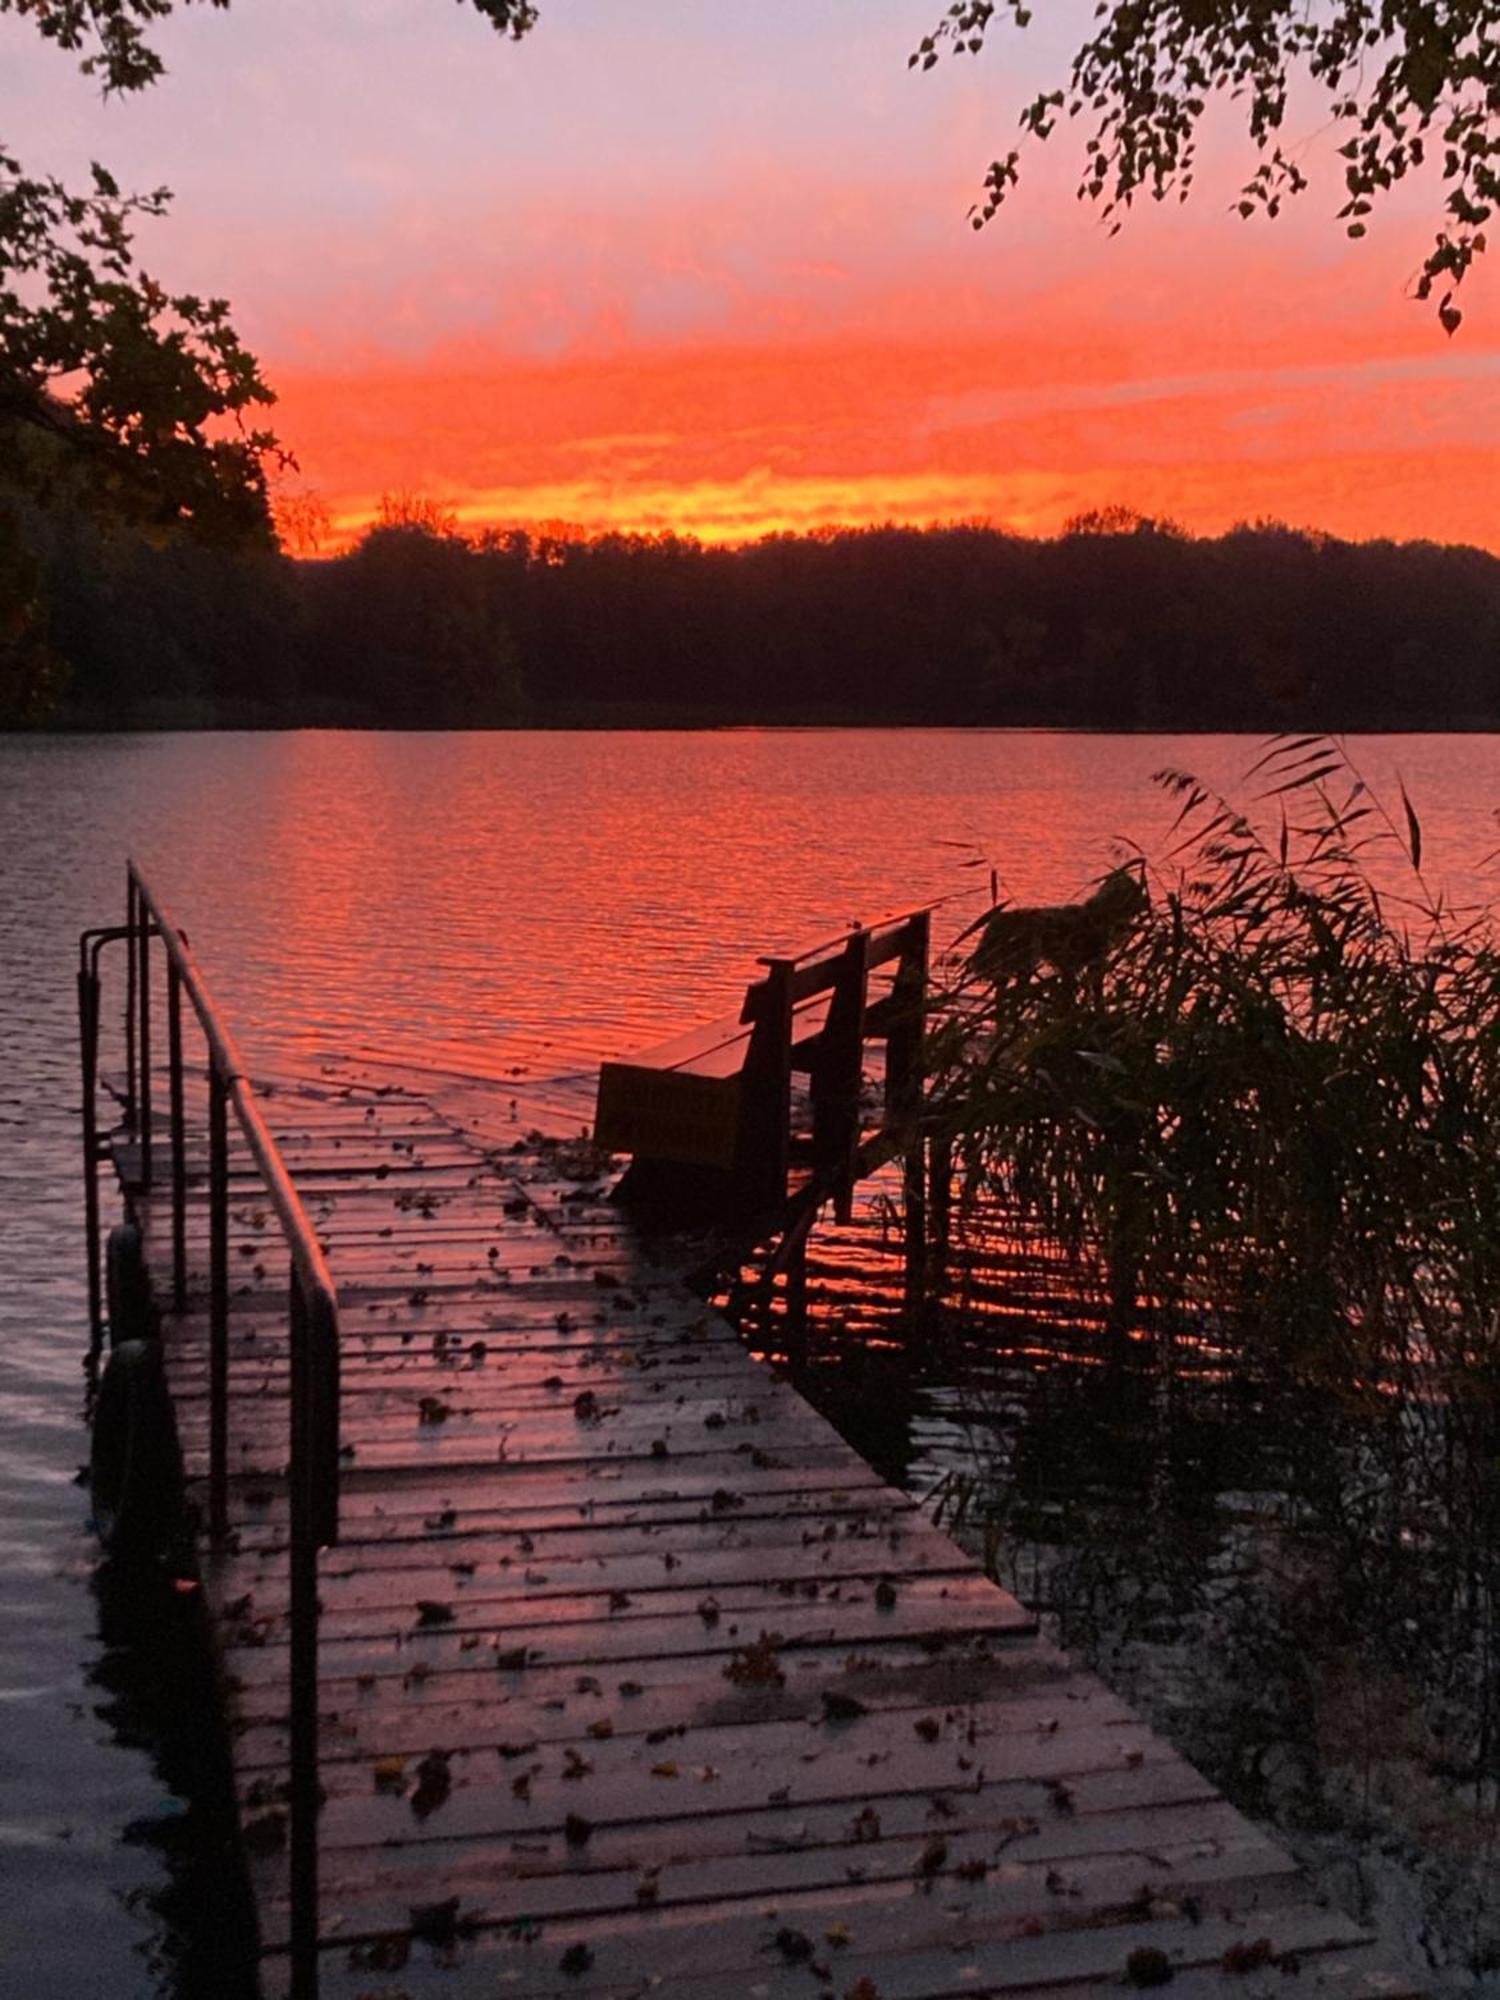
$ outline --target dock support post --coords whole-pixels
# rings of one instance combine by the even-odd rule
[[[126,1089],[125,1124],[133,1133],[137,1130],[139,1097],[136,1038],[137,1007],[136,994],[137,974],[136,951],[137,930],[140,919],[140,899],[134,876],[131,872],[127,877],[125,1031],[126,1061]]]
[[[887,1123],[901,1134],[906,1304],[915,1305],[926,1292],[928,1275],[928,1204],[925,1177],[925,1147],[920,1128],[923,1113],[924,1049],[930,946],[930,912],[923,911],[911,920],[910,935],[899,961],[892,991],[893,1017],[887,1038],[885,1095]]]
[[[842,1225],[851,1221],[855,1163],[859,1135],[870,933],[860,928],[851,934],[842,954],[825,1024],[812,1062],[811,1081],[814,1171],[831,1189],[836,1220]]]
[[[787,1362],[795,1378],[805,1370],[807,1359],[808,1309],[807,1282],[807,1234],[800,1231],[790,1251],[785,1270],[783,1302],[784,1322],[784,1343]]]
[[[210,1413],[210,1533],[216,1543],[227,1533],[227,1456],[229,1275],[228,1268],[228,1149],[227,1116],[229,1087],[216,1060],[211,1060],[209,1078],[210,1197],[209,1206],[210,1264]]]
[[[151,1032],[150,949],[153,925],[143,899],[136,904],[139,921],[137,991],[138,1009],[137,1050],[139,1069],[139,1088],[137,1110],[137,1134],[139,1143],[140,1185],[148,1192],[153,1184],[153,1147],[151,1077]]]
[[[291,2000],[316,2000],[319,1984],[320,1909],[318,1824],[321,1802],[319,1775],[319,1627],[318,1572],[320,1547],[337,1539],[339,1410],[337,1325],[329,1300],[315,1291],[310,1298],[294,1261],[290,1277],[291,1453],[289,1468],[290,1756],[289,1833],[291,1976]]]
[[[87,1253],[88,1305],[91,1351],[96,1357],[102,1349],[104,1333],[99,1250],[99,1206],[96,1090],[98,1045],[99,978],[86,959],[78,972],[78,996],[81,1066],[85,1228]]]
[[[317,1992],[318,1885],[317,1800],[317,1553],[310,1531],[305,1437],[308,1397],[307,1313],[299,1274],[293,1264],[290,1275],[291,1461],[289,1467],[290,1759],[289,1828],[292,2000],[313,2000]]]
[[[793,960],[769,960],[766,978],[756,990],[752,1033],[740,1081],[740,1113],[734,1177],[738,1199],[751,1214],[777,1206],[786,1200],[790,1154],[790,1123]]]
[[[172,1246],[174,1310],[180,1314],[186,1309],[187,1287],[186,1220],[186,1149],[182,1031],[182,982],[175,962],[168,961],[168,1024],[170,1079],[170,1109],[172,1152]]]

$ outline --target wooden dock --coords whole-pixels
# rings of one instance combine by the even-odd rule
[[[1180,1994],[1397,1996],[1419,1990],[1122,1701],[1039,1638],[1026,1609],[993,1583],[635,1239],[594,1159],[556,1136],[577,1109],[569,1088],[535,1078],[495,1088],[353,1069],[260,1091],[261,1108],[329,1263],[341,1324],[340,1533],[320,1567],[318,1990],[350,2000],[472,1995],[895,2000],[1171,1983]],[[202,1576],[218,1652],[267,1996],[291,1987],[288,1851],[287,1256],[254,1161],[230,1134],[228,1534],[199,1542]],[[153,1270],[190,1494],[205,1496],[209,1451],[208,1155],[186,1147],[184,1310],[173,1311],[171,1190],[142,1191],[133,1129],[113,1149]],[[507,1106],[475,1131],[476,1101]]]

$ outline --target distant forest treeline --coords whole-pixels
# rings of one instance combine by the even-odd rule
[[[421,506],[391,513],[347,555],[314,561],[151,543],[74,518],[29,516],[33,657],[49,661],[47,674],[10,672],[9,719],[72,727],[347,725],[400,727],[759,721],[1093,726],[1111,729],[1500,727],[1500,560],[1473,548],[1390,542],[1351,544],[1266,523],[1203,541],[1117,508],[1081,518],[1054,540],[1025,539],[981,526],[824,532],[722,549],[678,538],[612,535],[589,541],[510,531],[465,540]],[[6,619],[0,606],[0,719],[4,719]]]

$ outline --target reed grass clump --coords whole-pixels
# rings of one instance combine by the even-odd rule
[[[1403,791],[1388,810],[1332,738],[1274,741],[1252,773],[1253,806],[1235,807],[1180,770],[1159,774],[1179,810],[1167,853],[1128,864],[1149,895],[1114,899],[1120,918],[1082,949],[1011,925],[1005,954],[976,948],[958,965],[934,1047],[933,1129],[952,1150],[961,1228],[1041,1243],[1070,1270],[1074,1299],[1092,1302],[1099,1337],[1069,1386],[1033,1400],[991,1501],[1016,1523],[1044,1490],[1055,1506],[1071,1429],[1081,1476],[1099,1469],[1092,1415],[1105,1405],[1138,1447],[1110,1500],[1117,1524],[1182,1515],[1185,1491],[1254,1494],[1254,1531],[1215,1572],[1214,1592],[1266,1612],[1269,1573],[1288,1579],[1290,1646],[1323,1645],[1325,1679],[1364,1659],[1407,1689],[1449,1783],[1492,1815],[1500,1764],[1500,947],[1488,912],[1456,907],[1426,881],[1420,819]]]

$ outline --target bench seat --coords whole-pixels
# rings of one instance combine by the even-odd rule
[[[630,1057],[601,1064],[594,1136],[600,1147],[640,1158],[729,1171],[737,1159],[742,1078],[754,1024],[724,1017]],[[792,1068],[809,1067],[828,1017],[831,995],[825,991],[807,998],[793,1009]]]

